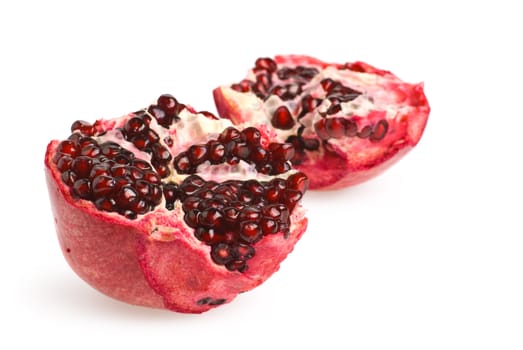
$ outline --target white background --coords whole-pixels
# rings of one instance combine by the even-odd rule
[[[229,349],[306,348],[321,349],[523,349],[523,294],[522,155],[522,19],[515,1],[435,1],[429,6],[420,1],[267,1],[259,2],[139,1],[141,5],[91,1],[82,5],[48,0],[3,2],[0,6],[0,120],[1,163],[0,314],[0,348],[151,349]],[[310,219],[310,228],[278,272],[257,290],[239,296],[233,303],[202,315],[186,315],[130,306],[104,297],[77,278],[64,261],[57,243],[44,180],[43,157],[48,140],[66,137],[73,120],[118,116],[146,105],[165,91],[199,108],[214,111],[211,89],[241,79],[257,57],[282,53],[304,53],[330,61],[364,60],[412,82],[424,81],[432,112],[424,135],[417,148],[385,174],[361,186],[330,193],[309,193],[305,199]]]

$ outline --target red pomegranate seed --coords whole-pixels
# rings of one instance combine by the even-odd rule
[[[345,124],[342,120],[342,118],[330,118],[326,119],[325,125],[327,132],[331,138],[340,138],[345,135]]]
[[[111,212],[117,210],[116,203],[114,199],[113,198],[101,197],[103,198],[98,198],[94,203],[96,207],[100,210]]]
[[[207,227],[216,228],[220,228],[223,224],[223,215],[218,209],[210,207],[202,211],[200,216],[199,219],[200,224]]]
[[[271,153],[271,159],[278,161],[283,162],[290,160],[294,157],[295,153],[295,150],[293,145],[289,143],[271,143],[268,148]]]
[[[244,141],[241,133],[236,129],[233,127],[228,127],[222,131],[218,138],[218,141],[225,144],[231,141]]]
[[[119,190],[115,197],[115,200],[117,204],[120,208],[131,208],[134,203],[138,200],[138,194],[134,188],[130,186],[124,186]]]
[[[225,240],[225,235],[216,231],[216,230],[212,228],[202,227],[198,227],[195,231],[195,237],[201,241],[209,245],[214,245],[218,243],[226,241]]]
[[[192,167],[191,161],[185,152],[181,152],[174,160],[174,165],[177,171],[180,173],[184,174],[189,173]]]
[[[329,138],[329,134],[326,127],[326,119],[321,119],[313,125],[316,133],[319,138],[323,140],[327,140]]]
[[[57,153],[60,153],[68,155],[74,158],[79,152],[79,148],[78,148],[77,144],[72,141],[66,140],[67,141],[62,141],[59,145],[57,149]]]
[[[84,199],[89,199],[91,196],[91,184],[89,180],[87,179],[80,179],[76,181],[75,181],[73,186],[72,189],[73,193],[77,196]]]
[[[188,149],[187,153],[190,160],[193,166],[198,165],[206,161],[207,155],[207,147],[203,145],[193,145]]]
[[[380,120],[374,127],[369,139],[374,142],[378,142],[384,138],[388,130],[388,122],[385,120]]]
[[[370,136],[372,132],[372,127],[369,125],[365,125],[357,134],[357,136],[363,139],[368,137]]]
[[[270,58],[266,57],[262,58],[258,58],[255,63],[255,67],[259,69],[265,70],[271,73],[276,71],[277,67],[277,65],[275,61]]]
[[[273,219],[269,218],[262,218],[260,222],[260,226],[263,234],[265,235],[272,234],[276,234],[278,231],[278,226],[277,222]]]
[[[262,233],[260,227],[258,223],[253,221],[244,221],[240,223],[240,238],[244,240],[245,242],[250,243],[254,243],[259,240],[262,236]]]
[[[71,168],[71,163],[72,165],[73,158],[67,155],[61,155],[56,163],[57,167],[62,173]]]
[[[162,162],[166,162],[172,160],[172,156],[169,151],[166,147],[159,143],[156,143],[151,146],[152,151],[152,155],[156,161]]]
[[[358,128],[356,122],[353,122],[355,121],[349,119],[345,119],[345,136],[349,137],[353,137],[357,135],[358,131]]]
[[[308,190],[309,181],[307,177],[304,173],[300,172],[298,172],[288,177],[286,181],[287,185],[287,187],[291,189],[301,191],[299,192],[304,193]]]
[[[134,117],[130,119],[129,119],[125,125],[124,128],[125,132],[126,130],[127,135],[132,135],[142,133],[148,129],[148,128],[143,119],[144,118],[138,117]]]
[[[280,68],[277,72],[279,79],[284,80],[288,79],[289,78],[294,75],[295,75],[295,73],[294,69],[286,67],[282,67],[284,68]]]
[[[220,265],[224,265],[233,260],[233,257],[230,245],[229,245],[225,243],[219,243],[215,245],[214,245],[211,250],[211,257],[216,264]]]
[[[103,196],[107,196],[113,192],[116,186],[116,183],[113,177],[101,175],[94,178],[91,185],[92,191],[94,196],[98,198]]]
[[[78,177],[79,178],[86,178],[88,177],[92,167],[94,163],[92,158],[85,156],[77,156],[73,161],[71,165],[71,169]]]
[[[164,110],[167,114],[171,115],[175,115],[177,111],[176,106],[177,108],[178,102],[172,95],[168,94],[163,94],[157,99],[157,103],[160,108]]]
[[[95,132],[95,129],[93,125],[88,122],[81,120],[76,120],[71,126],[71,132],[74,133],[75,131],[79,131],[82,135],[89,136],[93,136]]]
[[[275,111],[271,120],[272,125],[277,128],[284,130],[288,130],[292,128],[295,124],[295,122],[291,114],[288,109],[284,106],[279,106]]]
[[[241,133],[246,143],[252,146],[258,145],[260,143],[261,135],[258,129],[257,129],[253,127],[249,127],[241,131]]]

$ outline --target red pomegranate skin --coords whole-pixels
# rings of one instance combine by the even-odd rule
[[[66,260],[78,276],[93,287],[108,296],[130,304],[156,308],[162,308],[185,313],[201,313],[233,300],[239,293],[250,290],[263,282],[279,269],[280,262],[292,251],[294,246],[306,230],[307,222],[302,205],[297,206],[291,216],[292,226],[287,239],[281,233],[267,236],[255,244],[256,254],[249,262],[249,268],[246,272],[231,271],[215,264],[210,257],[210,247],[197,240],[192,230],[183,223],[183,218],[166,211],[152,211],[132,221],[116,213],[98,211],[92,202],[72,198],[68,187],[62,183],[59,171],[52,160],[59,141],[52,141],[47,148],[45,159],[45,172],[58,240]],[[206,304],[199,305],[198,301],[205,298],[219,301],[218,305]]]
[[[404,82],[389,71],[379,69],[363,62],[347,63],[354,75],[362,74],[366,77],[361,81],[371,81],[371,83],[358,83],[357,89],[387,104],[402,107],[391,117],[387,117],[388,130],[385,136],[378,143],[356,138],[349,138],[319,149],[319,151],[305,151],[305,156],[293,164],[295,168],[307,174],[310,180],[309,190],[334,190],[359,184],[378,176],[402,158],[417,145],[421,138],[431,110],[424,92],[423,83],[413,84]],[[215,89],[213,93],[219,115],[230,119],[235,123],[267,124],[270,117],[261,112],[260,104],[245,101],[243,96],[248,95],[256,98],[251,92],[241,93],[234,91],[227,86],[222,86]],[[345,64],[325,62],[309,56],[299,55],[280,55],[273,58],[279,67],[294,67],[299,65],[316,68],[320,70],[327,68],[342,68]],[[371,117],[362,116],[361,120],[378,121],[372,114]],[[283,136],[280,142],[286,141]]]

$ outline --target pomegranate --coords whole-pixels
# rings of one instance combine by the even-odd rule
[[[297,151],[291,161],[295,167],[309,176],[311,189],[336,189],[361,183],[379,174],[401,158],[418,143],[424,130],[430,109],[421,84],[411,84],[403,82],[389,71],[381,70],[363,62],[345,63],[327,63],[308,56],[290,55],[258,59],[246,78],[235,84],[214,89],[215,102],[220,116],[229,118],[235,123],[248,123],[252,125],[262,125],[272,128],[280,141],[292,143]]]
[[[115,119],[99,120],[93,124],[78,120],[71,125],[72,133],[66,140],[49,142],[45,158],[47,182],[59,241],[66,259],[74,271],[93,287],[112,297],[133,304],[189,313],[200,313],[229,302],[239,293],[247,291],[262,283],[278,269],[280,263],[291,251],[306,229],[307,219],[300,201],[308,186],[308,179],[304,174],[291,168],[290,160],[295,154],[291,144],[271,142],[274,132],[264,127],[233,127],[228,119],[219,119],[208,112],[199,112],[179,102],[171,95],[161,95],[156,103],[142,110]]]

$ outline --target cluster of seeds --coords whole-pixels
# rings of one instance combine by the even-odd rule
[[[99,210],[118,213],[132,219],[151,210],[162,201],[161,179],[152,168],[150,164],[142,160],[136,159],[133,153],[126,150],[116,143],[112,142],[105,142],[101,144],[89,136],[83,136],[79,133],[73,133],[68,140],[62,141],[58,146],[54,159],[58,169],[61,173],[62,181],[70,187],[72,193],[75,197],[92,201]]]
[[[338,114],[342,111],[341,103],[349,102],[360,96],[361,92],[344,85],[340,82],[330,78],[326,78],[320,81],[322,94],[313,97],[308,91],[317,87],[308,87],[304,90],[304,85],[310,82],[320,71],[314,67],[298,66],[294,67],[280,66],[270,58],[260,58],[255,61],[255,66],[252,70],[255,76],[255,81],[245,79],[238,83],[231,85],[232,89],[241,92],[252,92],[261,99],[266,100],[273,95],[277,95],[284,103],[277,107],[270,116],[272,125],[276,128],[284,130],[289,130],[299,124],[296,135],[290,135],[286,141],[294,145],[296,152],[296,156],[292,161],[296,161],[301,152],[318,150],[320,146],[319,140],[314,138],[306,138],[302,136],[306,126],[301,122],[303,118],[311,113],[326,100],[330,102],[326,111],[318,114],[325,119],[315,123],[314,127],[319,139],[326,143],[330,138],[353,137],[367,138],[375,143],[385,137],[388,127],[388,122],[384,119],[373,125],[364,126],[360,131],[354,121],[349,118],[336,117],[331,119],[326,117]],[[295,99],[299,98],[298,108],[291,108],[287,101]],[[358,67],[354,67],[350,64],[346,64],[338,69],[349,69],[358,71]]]
[[[232,127],[225,128],[217,139],[210,140],[205,144],[192,145],[188,150],[180,153],[174,158],[174,167],[179,174],[191,174],[195,173],[199,165],[208,162],[213,165],[225,163],[232,165],[238,164],[241,160],[251,164],[254,164],[258,172],[269,175],[275,175],[284,173],[290,170],[289,160],[293,159],[294,153],[294,149],[292,145],[288,143],[270,143],[266,149],[260,144],[261,134],[256,128],[250,127],[240,131]]]
[[[178,186],[169,183],[169,194],[165,194],[167,209],[173,209],[176,199],[181,201],[184,214],[184,219],[187,225],[195,229],[195,237],[211,247],[211,257],[216,264],[221,265],[232,271],[236,270],[242,272],[247,268],[247,260],[253,257],[255,252],[253,245],[265,236],[281,232],[285,235],[289,235],[290,215],[294,208],[301,199],[307,188],[308,178],[302,173],[296,173],[286,179],[276,178],[269,181],[260,182],[256,180],[241,181],[237,180],[231,180],[220,183],[212,181],[206,181],[197,175],[190,175]]]

